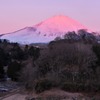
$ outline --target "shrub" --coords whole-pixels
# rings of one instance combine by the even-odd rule
[[[98,59],[97,64],[100,65],[100,44],[95,44],[97,45],[93,45],[92,48],[93,52],[94,52]]]
[[[65,82],[65,84],[64,82],[61,86],[61,90],[62,89],[66,91],[69,91],[74,92],[78,90],[76,89],[78,89],[76,84],[70,83]]]
[[[49,80],[45,79],[40,79],[42,80],[38,80],[36,83],[35,89],[36,93],[40,93],[46,90],[48,90],[52,88],[52,84]]]
[[[62,89],[66,91],[75,92],[82,92],[80,91],[85,92],[91,92],[89,91],[94,92],[100,91],[100,85],[94,84],[82,84],[78,83],[80,84],[72,83],[65,82],[65,84],[64,82],[61,86],[61,90]]]

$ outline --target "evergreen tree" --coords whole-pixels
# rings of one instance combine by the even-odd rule
[[[0,79],[4,78],[5,72],[4,74],[4,69],[2,65],[0,65]]]
[[[19,63],[15,61],[13,62],[11,62],[8,67],[7,73],[8,77],[9,77],[14,81],[18,81],[20,75],[19,74],[22,67],[23,66]]]
[[[24,52],[17,43],[15,44],[14,44],[13,48],[11,50],[11,57],[12,59],[20,61],[24,59]]]

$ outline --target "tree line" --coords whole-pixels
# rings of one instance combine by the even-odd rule
[[[35,61],[39,56],[40,49],[33,46],[25,45],[23,45],[23,46],[17,43],[11,43],[7,40],[0,40],[0,79],[3,80],[7,78],[8,77],[15,81],[19,80],[21,69],[25,66],[24,63],[27,59],[32,58],[33,61]]]
[[[10,43],[9,41],[5,40],[0,40],[0,79],[4,78],[6,75],[12,79],[12,81],[16,81],[22,83],[20,84],[24,85],[27,90],[34,90],[38,93],[56,87],[56,88],[60,88],[66,91],[78,92],[83,91],[89,92],[93,91],[97,92],[100,91],[100,44],[97,42],[95,37],[89,34],[89,38],[86,34],[84,30],[80,30],[82,31],[79,31],[81,35],[81,39],[77,39],[73,38],[74,32],[70,32],[70,34],[66,34],[64,38],[63,39],[59,38],[56,38],[55,41],[51,41],[46,48],[41,49],[30,45],[26,45],[24,46],[17,43]],[[6,73],[5,71],[6,68]]]
[[[23,83],[24,84],[26,89],[33,90],[34,90],[38,93],[56,87],[56,88],[60,88],[66,91],[77,92],[83,91],[86,92],[94,92],[100,91],[100,44],[96,42],[89,42],[84,40],[80,41],[80,40],[78,41],[71,39],[70,40],[66,39],[61,39],[59,40],[50,42],[47,48],[40,51],[40,55],[38,59],[33,62],[32,60],[29,60],[22,72],[21,74],[21,78]],[[28,79],[26,82],[26,78]]]

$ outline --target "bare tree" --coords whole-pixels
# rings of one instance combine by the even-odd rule
[[[27,90],[28,89],[34,89],[35,85],[35,80],[37,79],[38,75],[37,76],[38,72],[37,74],[37,69],[34,65],[33,67],[32,59],[29,59],[29,60],[25,62],[25,66],[21,72],[21,79],[20,77],[21,82],[23,82]]]
[[[93,53],[91,49],[91,45],[80,43],[71,43],[73,44],[65,43],[60,43],[52,45],[52,49],[49,49],[45,50],[42,52],[40,57],[37,62],[37,66],[39,66],[40,73],[41,72],[43,72],[44,76],[48,77],[49,79],[51,75],[52,76],[52,80],[55,80],[56,82],[57,76],[59,79],[59,74],[62,73],[62,75],[64,71],[68,71],[72,73],[73,75],[73,80],[76,75],[76,73],[84,72],[88,73],[92,71],[91,70],[89,66],[93,65],[94,63],[95,65],[96,57],[94,53]]]

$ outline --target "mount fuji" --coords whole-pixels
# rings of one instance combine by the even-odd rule
[[[39,24],[29,27],[26,27],[22,29],[18,30],[17,31],[5,34],[0,37],[2,39],[6,39],[10,41],[11,42],[17,42],[23,44],[38,43],[47,43],[53,40],[57,37],[63,37],[67,32],[72,31],[77,31],[81,29],[87,29],[86,27],[82,25],[78,22],[66,16],[65,16],[59,15],[61,16],[55,16],[39,23]]]

